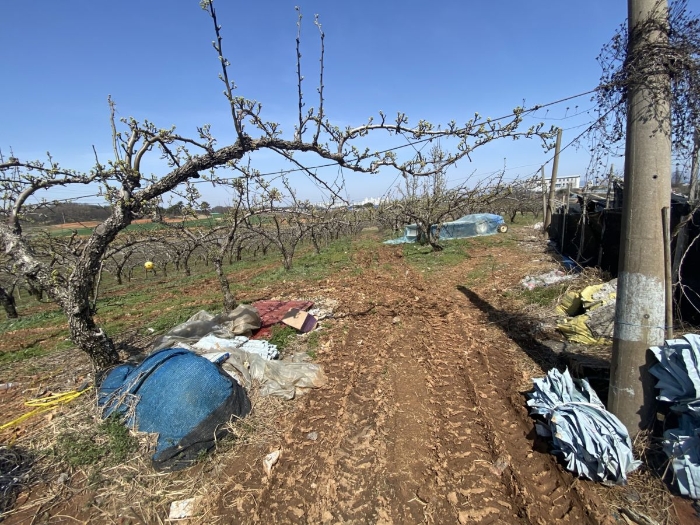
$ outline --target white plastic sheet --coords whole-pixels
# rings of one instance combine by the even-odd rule
[[[560,270],[552,270],[552,271],[536,276],[527,276],[521,280],[521,286],[526,289],[533,290],[534,288],[547,286],[574,279],[578,276],[573,274],[568,274]]]

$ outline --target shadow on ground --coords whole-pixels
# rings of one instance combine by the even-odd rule
[[[534,361],[545,371],[555,368],[563,369],[567,366],[574,377],[587,377],[599,396],[603,400],[607,399],[607,395],[609,376],[609,361],[588,353],[577,353],[575,349],[579,346],[564,342],[541,342],[535,335],[539,330],[540,320],[522,313],[505,311],[495,307],[477,293],[465,286],[460,285],[456,288],[475,306],[487,315],[489,322],[494,323]]]

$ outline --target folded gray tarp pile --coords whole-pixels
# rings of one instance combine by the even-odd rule
[[[553,453],[562,455],[567,463],[567,469],[579,475],[595,481],[611,480],[619,484],[624,484],[628,473],[636,469],[642,463],[634,460],[630,438],[624,425],[612,414],[607,411],[595,392],[584,378],[578,382],[581,390],[577,389],[568,371],[561,373],[555,368],[548,372],[546,377],[533,380],[535,391],[529,394],[527,403],[531,410],[530,414],[542,416],[545,422],[537,421],[536,428],[539,435],[552,438]]]
[[[656,386],[660,391],[657,400],[673,403],[670,409],[681,414],[679,421],[679,428],[669,429],[664,432],[664,450],[671,460],[679,490],[682,494],[695,499],[700,499],[700,335],[688,334],[679,339],[667,340],[664,346],[650,348],[659,362],[650,369],[650,373],[658,379]]]

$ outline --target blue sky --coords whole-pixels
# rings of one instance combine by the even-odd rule
[[[318,13],[326,35],[325,110],[331,121],[341,126],[361,124],[381,110],[391,116],[404,111],[414,123],[421,118],[435,123],[466,122],[475,112],[492,117],[507,115],[515,106],[543,104],[594,89],[601,73],[595,57],[626,17],[626,2],[605,0],[475,1],[358,0],[351,2],[287,0],[248,1],[220,0],[216,4],[224,39],[224,48],[239,95],[262,102],[265,119],[280,122],[290,133],[296,109],[295,41],[297,4],[304,14],[302,61],[308,106],[315,105],[319,42],[312,15]],[[181,134],[196,135],[195,127],[209,122],[221,146],[233,140],[233,130],[221,84],[210,19],[195,0],[121,0],[117,2],[77,0],[28,0],[0,3],[0,62],[4,79],[0,86],[0,147],[6,155],[11,147],[21,159],[37,159],[49,151],[63,166],[89,170],[95,146],[103,162],[110,158],[111,144],[107,95],[116,100],[119,116],[148,119],[160,127],[175,125]],[[475,180],[506,165],[508,178],[529,176],[551,158],[536,141],[502,141],[474,151],[471,162],[463,162],[449,172],[455,182],[474,173]],[[564,145],[574,138],[593,117],[584,111],[593,106],[589,95],[539,111],[534,120],[564,127]],[[347,195],[354,200],[383,195],[397,175],[386,169],[379,175],[346,173]],[[560,157],[560,175],[584,174],[589,161],[586,149],[567,148]],[[284,166],[269,154],[254,155],[252,164],[265,173]],[[204,199],[213,205],[226,203],[226,192],[201,185]],[[291,175],[301,196],[315,199],[317,190],[300,175]],[[402,142],[383,136],[372,141],[372,149],[394,146]],[[145,167],[158,175],[167,172],[154,156]],[[63,192],[71,198],[90,193],[85,187]],[[623,159],[610,160],[621,168]]]

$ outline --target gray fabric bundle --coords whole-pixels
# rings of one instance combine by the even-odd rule
[[[667,340],[663,347],[651,347],[650,350],[659,362],[650,369],[650,373],[657,378],[658,400],[672,403],[671,407],[673,411],[681,414],[678,427],[664,431],[663,449],[670,459],[679,491],[684,495],[696,499],[700,498],[700,335],[688,334],[679,339]]]
[[[626,475],[637,468],[641,463],[633,458],[631,442],[626,428],[615,416],[607,411],[595,392],[584,378],[579,381],[581,390],[577,389],[568,371],[561,373],[555,368],[548,372],[546,377],[533,380],[535,391],[529,394],[527,404],[531,409],[530,414],[544,417],[544,422],[538,421],[536,425],[538,434],[552,439],[553,453],[562,455],[567,463],[567,469],[576,474],[595,481],[604,481],[611,480],[619,484],[626,484]]]

